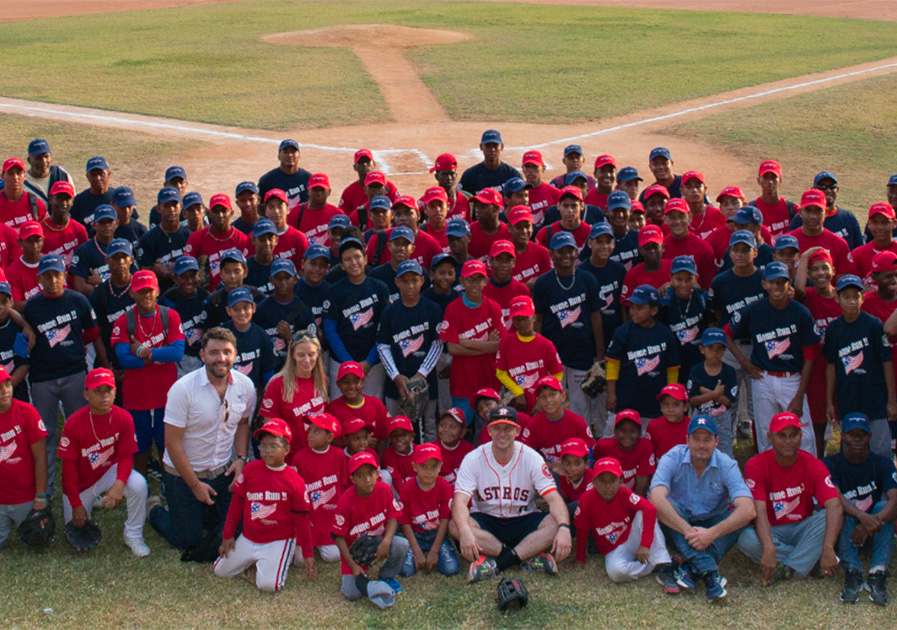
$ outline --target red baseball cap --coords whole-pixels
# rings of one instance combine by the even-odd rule
[[[421,203],[428,204],[432,201],[439,200],[446,203],[448,202],[447,194],[443,188],[439,186],[435,186],[427,189],[421,198]]]
[[[356,151],[354,155],[354,163],[358,163],[362,158],[367,158],[372,161],[374,159],[371,151],[367,149],[361,149]]]
[[[284,203],[288,204],[288,200],[286,194],[283,190],[279,189],[271,189],[265,194],[264,198],[263,203],[267,203],[268,199],[274,198],[278,199]],[[210,208],[212,204],[210,200]]]
[[[0,367],[0,383],[4,382],[13,378],[12,377],[6,370],[5,367],[1,366]]]
[[[107,385],[115,389],[115,380],[113,372],[106,368],[95,368],[86,374],[85,383],[85,389],[90,390],[94,390],[103,385]]]
[[[683,402],[688,400],[687,392],[684,386],[678,383],[672,383],[674,384],[669,384],[662,388],[661,392],[657,396],[658,401],[667,395],[671,396],[675,399]]]
[[[457,422],[463,426],[466,426],[466,418],[464,413],[457,407],[451,407],[443,412],[440,417],[440,419],[446,416],[450,416],[452,418]]]
[[[686,201],[681,198],[673,198],[666,201],[664,212],[665,215],[676,211],[688,214],[692,213]]]
[[[571,438],[562,443],[560,455],[562,457],[567,455],[571,455],[579,457],[587,457],[589,453],[588,447],[585,441],[580,438]]]
[[[597,156],[594,165],[594,169],[598,169],[604,166],[609,165],[617,166],[616,159],[612,156],[607,154],[604,154]]]
[[[897,254],[890,251],[881,251],[872,258],[871,265],[871,272],[878,272],[888,270],[897,269]]]
[[[646,213],[643,205],[640,201],[636,200],[631,200],[631,208],[630,213],[635,212],[640,212],[644,214]]]
[[[484,204],[495,205],[499,206],[501,208],[503,205],[503,201],[501,193],[491,188],[485,188],[477,193],[472,199]]]
[[[470,408],[476,413],[477,405],[480,398],[492,399],[501,402],[501,397],[494,389],[488,388],[481,388],[474,393],[468,400]]]
[[[522,161],[523,165],[529,164],[533,164],[541,166],[544,165],[544,160],[542,155],[540,151],[535,150],[531,150],[524,153]]]
[[[608,472],[613,474],[618,477],[623,477],[623,471],[620,462],[614,458],[606,457],[596,461],[593,467],[593,470],[597,476],[603,473]]]
[[[647,188],[644,192],[643,199],[647,200],[649,198],[657,194],[663,195],[662,196],[667,199],[670,199],[670,194],[668,190],[665,186],[658,184],[653,184]]]
[[[801,422],[799,417],[793,413],[789,412],[782,412],[773,416],[770,422],[770,432],[777,433],[788,427],[801,428]]]
[[[432,443],[424,443],[414,448],[414,463],[420,465],[431,459],[435,459],[442,463],[443,460],[441,450],[438,446]]]
[[[387,435],[398,429],[404,429],[413,433],[413,427],[409,418],[404,416],[395,416],[389,420],[387,427]]]
[[[815,252],[810,256],[808,261],[808,265],[811,265],[817,262],[823,261],[829,263],[834,270],[834,261],[832,256],[829,250],[823,248]]]
[[[358,362],[348,361],[341,364],[338,370],[337,377],[337,382],[347,375],[354,375],[363,380],[365,377],[362,366]]]
[[[534,390],[537,395],[543,387],[549,387],[559,392],[563,392],[563,387],[560,381],[552,375],[541,377],[534,385]]]
[[[253,437],[257,440],[259,440],[262,433],[267,433],[279,437],[283,437],[290,441],[292,437],[292,432],[288,425],[283,419],[277,418],[268,418],[262,426],[253,433]]]
[[[43,238],[43,233],[42,226],[37,221],[27,221],[19,226],[19,238],[22,240],[26,240],[33,236],[39,236]]]
[[[314,188],[323,188],[329,191],[331,187],[330,183],[329,178],[326,174],[322,173],[315,173],[310,176],[308,186],[309,189]]]
[[[379,184],[383,186],[387,186],[387,181],[385,176],[382,172],[378,171],[372,171],[366,175],[364,182],[364,186],[369,186],[373,184]]]
[[[338,419],[332,415],[326,412],[320,414],[304,416],[303,422],[313,424],[318,427],[331,433],[335,439],[342,435],[342,428]]]
[[[461,277],[466,278],[479,274],[487,277],[487,270],[484,262],[477,260],[469,260],[462,264]]]
[[[630,420],[634,422],[639,426],[643,426],[642,425],[640,414],[636,411],[631,409],[625,409],[620,411],[615,414],[615,419],[614,426],[625,420]]]
[[[802,194],[800,206],[803,208],[810,206],[815,206],[825,210],[827,207],[826,197],[822,191],[815,189],[809,189]]]
[[[490,248],[489,256],[493,258],[505,253],[509,254],[516,259],[516,252],[513,244],[509,240],[501,239],[494,242]]]
[[[706,185],[706,182],[703,174],[699,171],[695,170],[691,170],[684,173],[681,179],[682,184],[686,183],[689,179],[698,179],[702,183]]]
[[[360,418],[353,418],[343,423],[342,428],[343,435],[347,436],[362,430],[366,429],[370,430],[370,425],[364,420]]]
[[[737,186],[725,186],[716,198],[716,201],[719,202],[723,196],[728,196],[744,200],[747,200],[742,190]]]
[[[363,451],[350,456],[348,463],[348,471],[350,475],[364,465],[370,465],[379,470],[379,464],[375,456],[371,453],[367,451]]]
[[[885,202],[877,202],[870,207],[868,217],[871,218],[872,216],[880,214],[885,216],[890,219],[896,219],[894,208],[889,204]]]
[[[527,295],[521,295],[513,298],[510,303],[510,317],[519,317],[517,316],[529,317],[535,315],[534,303],[531,297]]]
[[[512,207],[508,215],[508,221],[510,225],[515,225],[520,222],[525,220],[531,223],[533,222],[533,218],[532,213],[529,207],[520,205]]]
[[[132,291],[138,292],[144,289],[149,288],[159,290],[159,285],[155,272],[148,270],[141,270],[132,274],[130,287]]]
[[[578,199],[578,200],[583,201],[583,197],[581,189],[579,187],[570,185],[572,186],[565,186],[560,190],[559,199],[563,198],[566,195],[571,195]]]
[[[212,196],[209,201],[209,208],[217,206],[222,206],[228,209],[232,209],[232,205],[230,197],[225,194],[220,193]],[[276,190],[282,195],[285,202],[286,202],[286,195],[281,191],[275,189],[267,193],[265,197],[265,202]]]
[[[70,182],[66,181],[57,181],[50,187],[49,195],[64,194],[74,197],[74,188]]]
[[[758,170],[758,177],[761,177],[765,174],[770,172],[774,173],[781,178],[782,174],[781,167],[779,163],[775,161],[771,160],[766,160],[761,163]]]
[[[652,243],[663,244],[664,240],[662,229],[657,226],[652,224],[647,224],[639,231],[638,238],[640,247]]]
[[[3,163],[2,172],[4,173],[11,169],[11,168],[18,167],[24,171],[25,167],[24,163],[21,159],[17,158],[9,158]]]
[[[413,196],[407,195],[398,195],[392,205],[393,208],[400,205],[405,206],[411,209],[417,210],[418,206],[417,202]]]
[[[433,167],[428,170],[432,173],[438,171],[447,171],[456,169],[458,165],[456,157],[449,153],[444,153],[437,156]]]

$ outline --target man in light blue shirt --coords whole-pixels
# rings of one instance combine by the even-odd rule
[[[723,555],[736,543],[740,531],[754,519],[756,514],[751,493],[746,485],[735,460],[716,449],[719,441],[716,423],[708,416],[700,415],[693,418],[689,424],[687,444],[674,447],[661,458],[651,484],[649,498],[657,509],[660,522],[667,540],[672,541],[686,560],[677,572],[677,580],[682,588],[695,589],[695,578],[704,579],[708,601],[715,601],[724,597],[726,580],[719,576],[718,565]]]

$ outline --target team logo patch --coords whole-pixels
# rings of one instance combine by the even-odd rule
[[[565,328],[571,324],[575,323],[579,318],[581,314],[581,306],[577,306],[576,308],[571,310],[567,309],[559,312],[557,316],[562,328]]]
[[[242,473],[240,473],[237,478],[236,482],[242,484],[244,480],[244,477]]]
[[[779,500],[775,501],[772,504],[774,513],[777,519],[781,519],[788,516],[799,506],[800,500],[800,494],[790,501]]]
[[[336,515],[335,516],[335,524],[338,526],[343,526],[345,523],[345,519],[342,515],[338,514]]]
[[[113,329],[112,334],[113,337],[119,336],[120,334],[120,328],[119,326],[115,326]]]
[[[405,358],[421,349],[425,337],[422,334],[413,339],[405,339],[401,341],[399,345],[403,355]]]
[[[551,478],[552,476],[549,468],[547,464],[543,464],[542,467],[542,471],[543,475],[547,478]]]
[[[629,499],[632,504],[634,505],[638,505],[639,501],[639,497],[638,495],[633,493],[634,494],[631,494]]]
[[[273,514],[276,509],[276,504],[267,505],[255,501],[251,503],[250,510],[251,520],[265,519]]]
[[[790,346],[790,339],[787,338],[782,340],[773,340],[765,342],[765,348],[770,359],[774,358],[784,353]]]
[[[660,357],[657,356],[651,359],[641,358],[635,360],[635,364],[637,371],[637,375],[641,376],[654,370],[659,366],[660,361]]]
[[[273,405],[273,399],[268,398],[264,398],[263,401],[262,406],[266,408],[271,408]]]
[[[68,437],[62,437],[60,441],[60,445],[61,447],[66,448],[70,445],[70,441]]]
[[[846,375],[849,374],[860,367],[863,363],[864,355],[862,351],[854,355],[849,355],[841,358]]]
[[[364,311],[354,313],[349,316],[349,320],[353,327],[353,330],[358,330],[371,322],[374,314],[372,306]]]
[[[46,429],[45,425],[42,420],[43,419],[39,419],[38,422],[38,426],[40,430],[46,431]]]
[[[835,487],[830,477],[831,476],[827,476],[825,480],[826,487],[827,486],[831,488],[835,488]]]
[[[754,489],[756,484],[754,480],[752,479],[746,479],[745,481],[747,486],[751,489]]]

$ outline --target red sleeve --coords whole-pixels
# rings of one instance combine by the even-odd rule
[[[811,460],[814,468],[814,495],[819,505],[823,506],[826,501],[832,498],[837,498],[839,494],[833,483],[829,472],[826,466],[820,460]]]
[[[638,499],[634,503],[636,510],[641,510],[642,514],[642,529],[641,546],[650,548],[654,540],[654,536],[657,517],[657,512],[656,507],[647,500],[632,492],[629,500]]]
[[[547,236],[547,226],[540,228],[537,234],[535,241],[542,246],[547,247],[547,242],[546,244]]]
[[[411,491],[409,486],[414,481],[412,480],[406,483],[399,489],[399,496],[401,507],[401,511],[398,520],[399,525],[412,525],[411,514],[410,498],[409,496]]]
[[[734,336],[733,332],[729,323],[727,323],[723,328],[723,330],[728,337],[734,337]]]
[[[438,484],[440,481],[445,482],[440,484],[442,491],[439,501],[439,516],[440,520],[447,520],[451,519],[451,502],[453,499],[453,490],[450,484],[441,477],[437,482]]]
[[[386,483],[378,482],[378,486],[383,485],[383,491],[387,498],[387,504],[386,515],[387,519],[398,519],[401,515],[402,512],[401,507],[398,501],[394,496],[392,491]]]
[[[744,477],[746,484],[751,491],[754,500],[766,502],[767,498],[766,488],[764,476],[761,467],[762,465],[758,458],[762,456],[758,455],[749,459],[745,465]]]
[[[28,422],[23,422],[29,445],[33,445],[42,439],[46,438],[48,434],[37,410],[29,404],[23,402],[22,406],[27,417]]]
[[[117,472],[116,479],[127,485],[128,479],[133,468],[133,462],[134,460],[133,455],[129,455],[121,454],[118,459],[117,464]]]
[[[169,315],[169,327],[167,339],[167,344],[170,345],[177,341],[186,341],[182,326],[182,321],[178,312],[171,307],[168,311]]]
[[[69,459],[63,459],[62,479],[63,491],[70,504],[73,509],[82,507],[79,490],[77,463],[73,460]]]
[[[814,361],[818,360],[821,350],[821,344],[817,343],[812,345],[803,347],[802,353],[804,360],[809,361]]]
[[[303,479],[299,478],[296,481],[292,499],[291,511],[293,524],[296,539],[302,550],[303,560],[314,556],[314,548],[312,544],[310,520],[309,513],[311,509],[306,486]]]
[[[237,527],[241,519],[245,501],[244,478],[242,472],[238,477],[233,487],[231,501],[228,510],[222,534],[222,539],[230,539],[234,538]]]
[[[574,514],[574,525],[576,529],[576,541],[577,545],[576,552],[576,561],[582,563],[586,563],[587,551],[587,545],[590,529],[587,517],[583,509],[587,505],[583,500],[586,496],[582,496]]]
[[[653,449],[649,441],[641,438],[636,448],[641,450],[639,459],[636,470],[636,476],[652,476],[656,470],[657,461]]]
[[[201,253],[199,250],[200,247],[203,230],[201,229],[189,235],[187,243],[184,249],[184,254],[198,258]]]
[[[95,324],[92,328],[84,330],[82,334],[82,340],[85,345],[92,343],[98,339],[99,335],[99,328]]]
[[[271,379],[266,387],[258,413],[260,417],[269,418],[273,418],[280,417],[280,411],[282,400],[282,386],[283,382],[282,377],[276,377]]]

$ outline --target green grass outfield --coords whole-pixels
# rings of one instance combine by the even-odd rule
[[[385,23],[416,27],[462,30],[475,34],[475,40],[412,50],[407,53],[453,119],[556,123],[604,117],[764,82],[893,56],[897,36],[892,23],[799,16],[453,2],[257,0],[249,2],[2,23],[0,35],[6,57],[16,61],[0,79],[0,95],[257,128],[313,127],[380,122],[389,117],[384,102],[356,56],[349,50],[293,47],[260,42],[262,34],[352,23]]]

